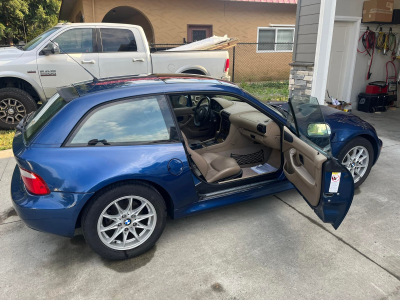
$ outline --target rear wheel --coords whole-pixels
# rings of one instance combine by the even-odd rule
[[[0,129],[14,129],[18,124],[25,116],[33,111],[37,110],[37,105],[34,99],[26,92],[20,89],[16,88],[5,88],[0,90]]]
[[[369,174],[372,167],[374,155],[374,151],[372,146],[370,142],[364,138],[358,137],[352,140],[345,145],[340,152],[338,156],[339,161],[350,171],[353,176],[355,188],[357,188],[365,181]]]
[[[108,259],[118,260],[131,258],[139,255],[150,249],[156,242],[164,230],[166,218],[166,208],[165,203],[161,195],[152,186],[141,183],[134,183],[128,184],[122,183],[109,188],[93,198],[83,214],[83,230],[85,239],[90,247],[101,256]]]

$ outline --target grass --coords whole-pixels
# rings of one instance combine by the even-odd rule
[[[266,82],[244,82],[240,84],[241,88],[242,88],[257,98],[261,101],[265,102],[270,101],[287,101],[289,96],[289,81],[270,81]]]
[[[2,130],[0,132],[0,150],[5,150],[10,149],[12,148],[12,144],[15,133],[15,131],[14,130],[10,130],[6,131]]]

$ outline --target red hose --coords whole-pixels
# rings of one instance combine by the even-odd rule
[[[368,81],[371,77],[372,73],[370,72],[371,70],[374,55],[376,40],[376,36],[375,32],[372,31],[368,29],[368,30],[363,33],[359,39],[359,43],[361,40],[364,47],[364,51],[360,51],[359,49],[356,50],[360,53],[365,53],[371,57],[371,60],[370,65],[368,70],[367,79]]]

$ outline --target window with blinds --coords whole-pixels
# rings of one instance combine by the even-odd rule
[[[284,28],[262,27],[258,27],[257,44],[258,42],[257,48],[257,52],[293,52],[294,34],[294,28]]]

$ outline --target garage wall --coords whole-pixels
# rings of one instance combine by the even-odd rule
[[[372,75],[369,81],[365,79],[368,71],[369,66],[368,64],[370,57],[363,54],[357,53],[352,90],[350,101],[351,103],[356,104],[358,100],[358,94],[365,91],[366,86],[368,82],[386,80],[386,67],[385,69],[386,62],[390,60],[390,56],[385,56],[377,51],[375,51],[374,58],[371,70]],[[345,16],[360,17],[362,16],[362,12],[364,0],[337,0],[336,16]],[[362,24],[357,40],[366,29],[368,25],[370,26],[370,29],[375,31],[378,24]],[[395,0],[394,9],[400,9],[400,0]],[[393,26],[392,28],[394,33],[398,33],[400,36],[400,28]],[[400,63],[396,59],[395,63],[397,70],[400,71]],[[384,31],[388,32],[390,26],[386,25],[382,27]],[[364,49],[360,41],[359,46],[359,50]],[[353,105],[353,109],[358,106]],[[346,101],[349,99],[341,99]]]

